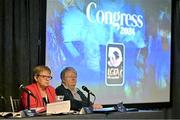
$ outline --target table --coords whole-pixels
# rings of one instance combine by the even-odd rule
[[[83,114],[71,114],[63,115],[65,114],[51,115],[42,115],[33,117],[29,117],[19,118],[23,120],[40,119],[38,120],[45,119],[52,119],[56,120],[57,118],[57,120],[62,119],[164,119],[165,117],[165,115],[163,111],[159,110],[154,111],[150,110],[146,111],[142,111],[132,112],[115,112],[103,113],[99,113]]]

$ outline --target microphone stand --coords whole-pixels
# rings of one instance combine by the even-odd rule
[[[25,90],[27,94],[27,99],[28,109],[26,109],[24,110],[25,116],[30,117],[35,116],[36,115],[36,111],[35,110],[31,110],[30,107],[30,95],[33,95],[29,92],[31,91]]]
[[[30,110],[30,95],[28,91],[27,94],[27,100],[28,106],[28,110]]]
[[[90,107],[90,92],[88,90],[88,107]]]
[[[29,111],[30,109],[30,95],[31,95],[30,91],[29,91],[26,89],[23,90],[27,93],[27,103],[28,107],[27,105],[28,109]]]

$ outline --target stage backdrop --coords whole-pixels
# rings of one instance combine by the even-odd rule
[[[120,102],[128,103],[145,103],[170,102],[171,65],[171,0],[47,0],[46,29],[46,64],[52,69],[53,77],[51,84],[55,87],[61,84],[60,73],[63,68],[67,66],[72,66],[78,71],[78,87],[81,88],[82,84],[86,86],[97,96],[96,103],[113,104]]]

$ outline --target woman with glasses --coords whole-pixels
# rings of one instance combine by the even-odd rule
[[[25,87],[24,90],[21,95],[20,102],[20,109],[22,110],[26,109],[30,109],[35,108],[37,111],[37,108],[42,108],[40,112],[45,111],[47,103],[50,103],[55,102],[56,92],[55,94],[55,89],[51,86],[50,85],[50,80],[52,79],[51,72],[50,68],[49,68],[46,66],[36,66],[33,70],[33,83]]]

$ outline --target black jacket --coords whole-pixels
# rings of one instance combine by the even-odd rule
[[[71,104],[71,109],[74,110],[79,110],[83,107],[87,107],[88,105],[88,101],[87,97],[82,93],[84,92],[82,92],[78,89],[77,93],[79,94],[82,100],[83,101],[79,101],[75,99],[74,98],[70,90],[65,88],[62,84],[56,88],[56,94],[59,95],[64,95],[64,100],[70,100]]]

